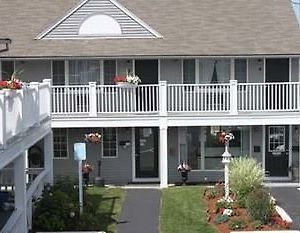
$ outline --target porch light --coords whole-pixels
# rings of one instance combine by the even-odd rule
[[[229,166],[231,159],[232,156],[231,155],[229,152],[229,142],[234,139],[234,135],[232,133],[226,134],[225,132],[221,132],[219,140],[222,141],[225,145],[225,151],[222,155],[222,162],[224,165],[224,169],[225,187],[225,199],[228,199],[229,197],[229,189],[230,191],[229,184]]]

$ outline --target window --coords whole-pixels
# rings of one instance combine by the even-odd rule
[[[117,129],[115,128],[104,128],[103,131],[102,135],[103,137],[103,157],[106,158],[113,158],[117,157]]]
[[[230,59],[220,59],[214,60],[216,59],[199,59],[199,83],[207,84],[214,83],[228,83],[230,79]]]
[[[2,80],[10,80],[12,75],[14,71],[14,62],[12,61],[2,61],[1,66],[1,74]]]
[[[184,60],[183,63],[183,83],[186,84],[195,84],[195,60]]]
[[[53,129],[53,135],[54,153],[54,158],[59,159],[63,159],[68,158],[68,133],[67,129],[61,128],[57,129]]]
[[[71,84],[79,85],[82,84],[87,85],[89,81],[90,82],[100,82],[100,64],[99,60],[73,60],[69,61],[69,77],[70,75],[69,82]]]
[[[246,83],[247,81],[247,60],[245,59],[236,59],[235,62],[235,80],[236,80],[241,83]]]
[[[63,61],[53,61],[52,64],[52,69],[53,85],[64,85],[65,83],[65,62]]]
[[[285,126],[270,126],[269,129],[269,144],[268,151],[271,152],[281,152],[285,151]]]
[[[86,36],[112,36],[121,35],[122,31],[120,26],[118,22],[113,18],[107,15],[97,14],[87,18],[81,25],[81,26],[79,30],[79,35]]]
[[[105,60],[104,63],[104,84],[108,85],[113,84],[114,84],[113,79],[116,75],[116,61],[114,60]]]

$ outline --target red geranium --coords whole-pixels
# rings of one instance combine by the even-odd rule
[[[113,81],[116,83],[121,82],[127,82],[126,76],[119,75],[119,76],[114,77]]]

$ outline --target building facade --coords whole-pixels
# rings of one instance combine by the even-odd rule
[[[229,147],[233,156],[253,156],[260,162],[266,173],[265,178],[271,180],[299,182],[300,68],[300,31],[293,5],[288,1],[258,0],[249,1],[230,0],[214,3],[209,0],[173,1],[107,0],[88,0],[79,2],[75,0],[55,1],[51,4],[47,1],[25,3],[20,0],[21,11],[16,18],[11,14],[13,7],[11,1],[5,1],[0,10],[0,26],[3,37],[12,39],[9,50],[0,54],[0,67],[2,79],[6,79],[15,71],[23,70],[23,81],[38,81],[44,78],[52,78],[52,126],[54,134],[54,175],[75,175],[77,169],[73,154],[73,143],[84,141],[84,135],[93,132],[102,133],[102,143],[87,145],[87,160],[96,167],[92,176],[102,176],[107,183],[124,184],[135,182],[158,182],[164,187],[181,179],[176,168],[181,161],[186,161],[191,165],[190,181],[196,182],[217,181],[223,179],[221,158],[224,148],[217,138],[217,133],[221,131],[232,132],[236,137]],[[142,81],[137,87],[129,88],[120,87],[113,82],[113,77],[128,73],[138,74]]]

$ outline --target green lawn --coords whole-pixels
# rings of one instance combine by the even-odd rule
[[[202,195],[205,188],[198,186],[184,186],[180,187],[176,187],[165,189],[163,190],[162,199],[161,214],[160,225],[161,233],[216,233],[217,231],[206,222],[206,206],[202,199]]]
[[[86,204],[94,205],[94,208],[96,208],[97,217],[99,218],[99,222],[101,227],[100,229],[109,233],[116,233],[116,223],[120,215],[122,204],[124,200],[126,191],[124,189],[116,188],[110,188],[112,189],[106,188],[93,187],[86,190],[86,196],[85,200],[89,203]]]

